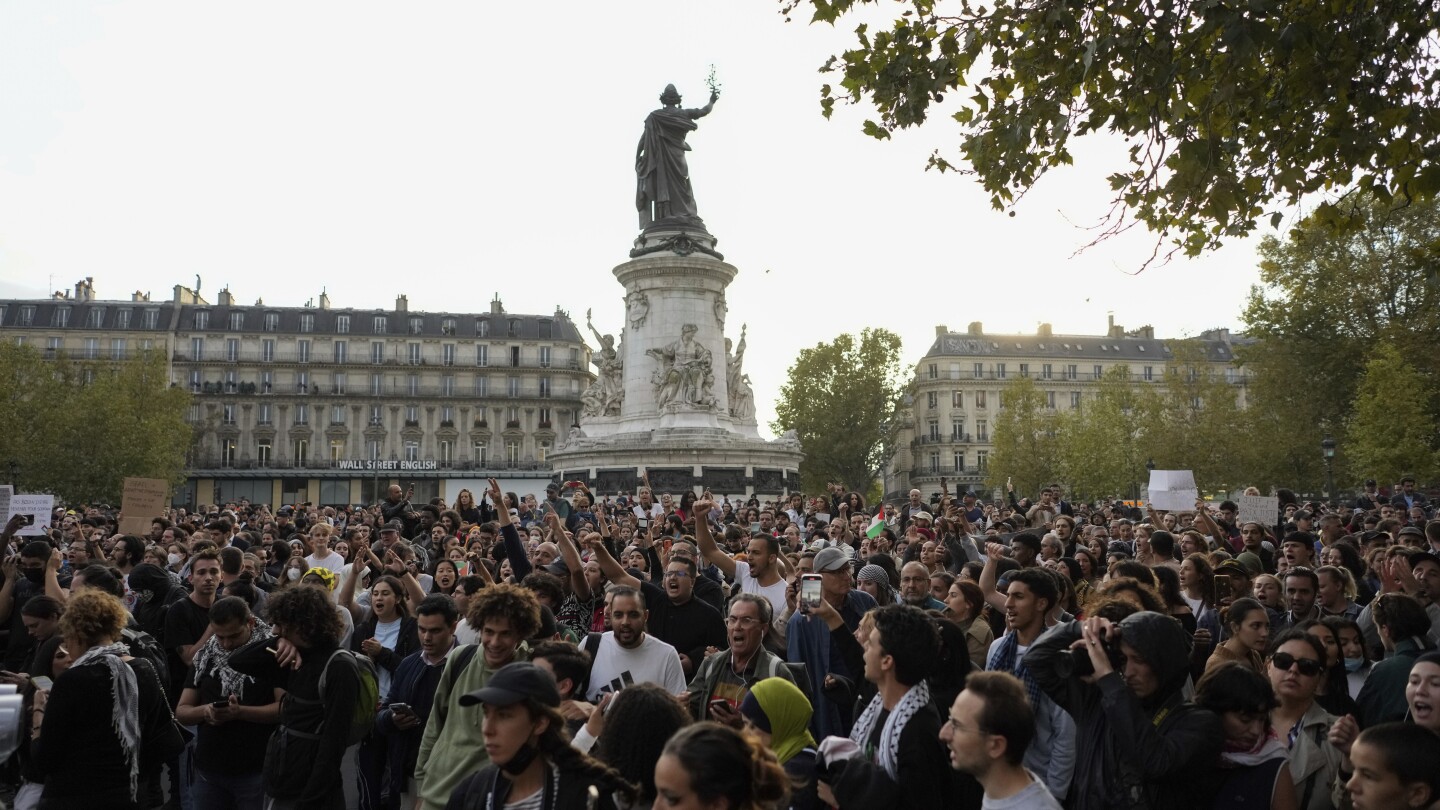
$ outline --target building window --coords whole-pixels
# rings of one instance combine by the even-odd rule
[[[456,333],[456,321],[452,318],[446,318],[441,320],[441,334],[448,336],[454,336]]]
[[[309,385],[310,379],[308,371],[301,371],[296,373],[296,392],[304,394],[309,393]]]
[[[1046,391],[1046,404],[1047,408],[1054,409],[1055,407],[1055,391]]]
[[[304,439],[296,439],[292,446],[294,460],[298,464],[305,464],[308,460],[308,440]]]
[[[329,460],[333,463],[338,461],[343,458],[344,448],[344,440],[332,439],[329,444]]]
[[[33,325],[36,307],[32,305],[22,305],[19,310],[19,317],[18,326],[28,327]]]
[[[1078,366],[1074,364],[1066,365],[1065,379],[1074,380],[1078,378]]]
[[[937,474],[941,472],[940,467],[940,454],[937,452],[931,452],[929,455],[929,470],[931,474]]]
[[[454,407],[449,405],[441,407],[441,421],[443,426],[453,426],[454,422]]]
[[[228,370],[225,372],[224,389],[226,393],[236,393],[238,390],[238,372],[234,370]]]
[[[344,341],[336,341],[333,348],[334,354],[334,362],[337,364],[343,364],[347,363],[348,357],[348,343]]]
[[[507,335],[510,337],[520,337],[520,319],[508,319],[508,328]]]
[[[310,333],[314,331],[314,317],[313,313],[302,313],[300,317],[299,327],[299,331],[303,333]]]
[[[518,427],[520,418],[519,408],[516,406],[510,406],[506,409],[507,425],[508,426]]]
[[[538,338],[544,340],[553,338],[553,322],[548,319],[541,319],[538,323]]]
[[[960,379],[960,363],[951,363],[949,366],[949,379]]]
[[[379,426],[383,424],[382,406],[378,405],[372,405],[370,411],[369,424],[373,426]]]
[[[540,398],[549,398],[551,394],[551,379],[548,377],[540,377],[538,382],[539,384],[538,393]]]
[[[61,351],[63,342],[62,338],[56,337],[47,338],[47,348],[46,346],[47,355],[53,356],[57,354]]]
[[[420,388],[419,383],[419,375],[414,373],[407,375],[407,391],[409,396],[418,396]]]
[[[539,366],[542,368],[549,368],[551,364],[551,347],[547,346],[541,346],[539,349]]]
[[[371,364],[382,364],[384,361],[384,343],[377,341],[371,342]]]
[[[475,322],[475,333],[477,337],[487,337],[489,334],[489,320],[484,318],[477,318]]]
[[[269,403],[261,403],[257,408],[257,425],[272,425],[272,405]]]
[[[421,362],[421,344],[417,343],[410,343],[408,346],[408,363],[412,365],[419,365]]]
[[[1153,367],[1148,365],[1143,367],[1143,379],[1148,382],[1149,381],[1153,381]]]
[[[336,333],[346,334],[350,332],[350,315],[338,315],[336,318]]]
[[[231,403],[224,403],[223,408],[222,424],[227,425],[236,425],[236,406]]]
[[[488,352],[488,346],[484,345],[476,345],[477,355],[477,367],[485,367],[489,365]]]
[[[275,353],[276,341],[273,339],[264,339],[262,342],[262,351],[261,360],[264,362],[273,362],[275,358]]]
[[[449,466],[452,462],[452,443],[448,440],[440,440],[437,447],[438,453],[437,461],[442,465]]]
[[[236,442],[232,439],[225,439],[222,443],[222,457],[221,462],[223,467],[229,468],[235,466],[236,448]]]
[[[99,338],[85,338],[83,345],[83,359],[94,360],[99,358]]]
[[[272,392],[273,388],[273,371],[261,371],[261,393],[268,394]]]
[[[956,390],[952,392],[952,409],[963,409],[964,405],[963,400],[963,391]]]
[[[414,405],[407,405],[405,411],[405,418],[407,425],[418,426],[419,420],[418,406]]]
[[[103,307],[93,307],[88,310],[86,324],[87,328],[99,328],[103,326],[104,315],[105,311]]]
[[[159,328],[159,314],[160,312],[158,308],[146,308],[143,314],[142,328],[149,330],[154,330]]]
[[[131,321],[131,309],[121,309],[116,312],[115,329],[129,329]]]
[[[193,360],[199,361],[204,359],[204,339],[197,337],[192,339],[191,352]]]
[[[226,343],[226,360],[229,362],[238,362],[239,356],[240,341],[236,338],[227,338]]]
[[[520,457],[520,446],[517,441],[512,440],[505,442],[505,448],[506,462],[511,465],[518,464]]]
[[[976,409],[987,409],[987,397],[985,391],[975,391],[975,405]]]
[[[520,396],[520,378],[513,376],[507,377],[507,395],[512,398]]]
[[[544,428],[548,428],[552,425],[551,410],[549,407],[543,407],[538,410],[539,427]]]
[[[404,443],[404,461],[416,462],[420,460],[420,444],[416,441],[411,440]]]
[[[344,406],[337,405],[332,407],[330,422],[331,425],[341,425],[345,424],[345,410]]]
[[[963,420],[953,420],[952,424],[951,441],[959,441],[963,440],[964,434],[964,424]]]
[[[311,340],[299,340],[297,343],[297,361],[301,363],[308,363],[311,359]]]
[[[988,420],[976,420],[976,441],[984,443],[989,443],[988,428]]]
[[[1052,365],[1047,363],[1042,365],[1041,378],[1047,380],[1052,379]]]
[[[191,393],[199,393],[202,388],[202,376],[200,370],[192,369],[189,374],[190,387]]]
[[[446,366],[453,366],[455,362],[455,344],[442,344],[442,364]]]
[[[455,376],[448,374],[441,377],[441,391],[443,396],[453,396],[455,387]]]
[[[244,329],[244,311],[232,311],[229,315],[229,329],[232,331],[240,331]]]
[[[479,398],[483,398],[488,396],[488,377],[482,376],[477,376],[474,381],[474,395]]]
[[[376,334],[384,334],[388,331],[387,316],[381,315],[373,316],[372,323],[372,331]]]
[[[257,465],[262,468],[270,467],[272,451],[272,447],[270,443],[258,443],[256,449]]]
[[[536,457],[538,462],[543,463],[545,462],[550,448],[550,443],[547,441],[538,441]]]
[[[408,325],[409,334],[416,335],[423,334],[424,328],[424,324],[423,317],[419,316],[414,316],[409,318]]]
[[[938,379],[938,366],[934,363],[927,364],[927,379]]]
[[[976,465],[977,471],[983,473],[988,471],[988,451],[982,451],[977,451],[976,458]]]
[[[333,376],[333,393],[337,395],[347,395],[348,380],[346,372],[336,372]]]
[[[272,312],[268,312],[264,314],[262,325],[262,330],[266,332],[274,332],[278,331],[280,314]]]
[[[965,469],[965,451],[955,451],[952,457],[955,473],[962,473]]]
[[[305,404],[296,404],[294,414],[294,424],[298,426],[309,425],[309,406]]]
[[[1005,363],[995,363],[995,374],[997,379],[1005,379],[1007,374]]]
[[[510,349],[511,358],[510,367],[519,367],[521,364],[521,348],[518,346],[512,346]]]
[[[370,376],[370,394],[373,396],[379,396],[383,394],[384,387],[383,380],[383,375],[378,373],[372,373]]]
[[[122,338],[115,338],[110,340],[111,360],[124,360],[126,357],[126,340]]]
[[[488,445],[481,442],[475,442],[472,448],[473,460],[476,465],[483,468],[488,464]]]
[[[938,407],[938,392],[931,391],[927,393],[927,407],[932,410]]]
[[[1093,379],[1097,381],[1101,379],[1103,375],[1103,366],[1098,364],[1097,364],[1093,366]]]
[[[1070,397],[1070,406],[1072,410],[1078,410],[1081,405],[1081,398],[1082,394],[1079,392],[1071,392]]]
[[[1029,377],[1029,370],[1028,363],[1019,363],[1019,373],[1021,377]]]
[[[209,312],[205,310],[198,310],[193,313],[193,328],[197,330],[203,330],[208,328],[209,322]]]
[[[369,453],[369,458],[372,460],[377,460],[380,458],[381,450],[381,442],[378,440],[372,440],[368,443]]]
[[[56,308],[52,317],[52,327],[58,327],[62,328],[68,326],[71,311],[69,306]]]
[[[940,437],[939,422],[940,421],[933,419],[927,421],[928,437],[930,441],[939,441]]]

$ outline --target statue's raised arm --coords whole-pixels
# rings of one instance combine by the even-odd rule
[[[686,140],[688,133],[698,128],[695,120],[710,114],[719,95],[718,90],[712,89],[709,103],[699,109],[687,109],[680,106],[682,98],[672,83],[666,87],[659,99],[663,106],[647,116],[636,157],[637,191],[636,203],[642,230],[657,227],[704,229],[704,223],[698,215],[685,153],[691,149]]]

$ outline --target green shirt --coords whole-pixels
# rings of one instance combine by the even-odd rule
[[[484,687],[495,670],[486,665],[483,649],[477,650],[464,670],[457,677],[452,672],[458,654],[464,647],[458,646],[449,653],[435,694],[434,705],[424,731],[415,770],[418,794],[426,810],[443,810],[453,791],[463,780],[489,764],[483,736],[483,709],[479,706],[463,708],[458,705],[459,697]],[[528,646],[522,643],[512,661],[528,660]]]

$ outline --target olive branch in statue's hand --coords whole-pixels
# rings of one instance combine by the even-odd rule
[[[706,84],[710,92],[710,99],[712,103],[720,96],[721,86],[717,80],[715,66],[711,64],[708,75],[706,79]]]

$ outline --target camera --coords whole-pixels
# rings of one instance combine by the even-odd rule
[[[1109,636],[1101,640],[1101,646],[1110,662],[1112,669],[1118,672],[1123,671],[1125,664],[1125,657],[1120,648],[1120,630],[1119,626],[1113,626]],[[1082,648],[1070,650],[1071,658],[1071,675],[1077,677],[1093,675],[1095,670],[1088,649]]]

